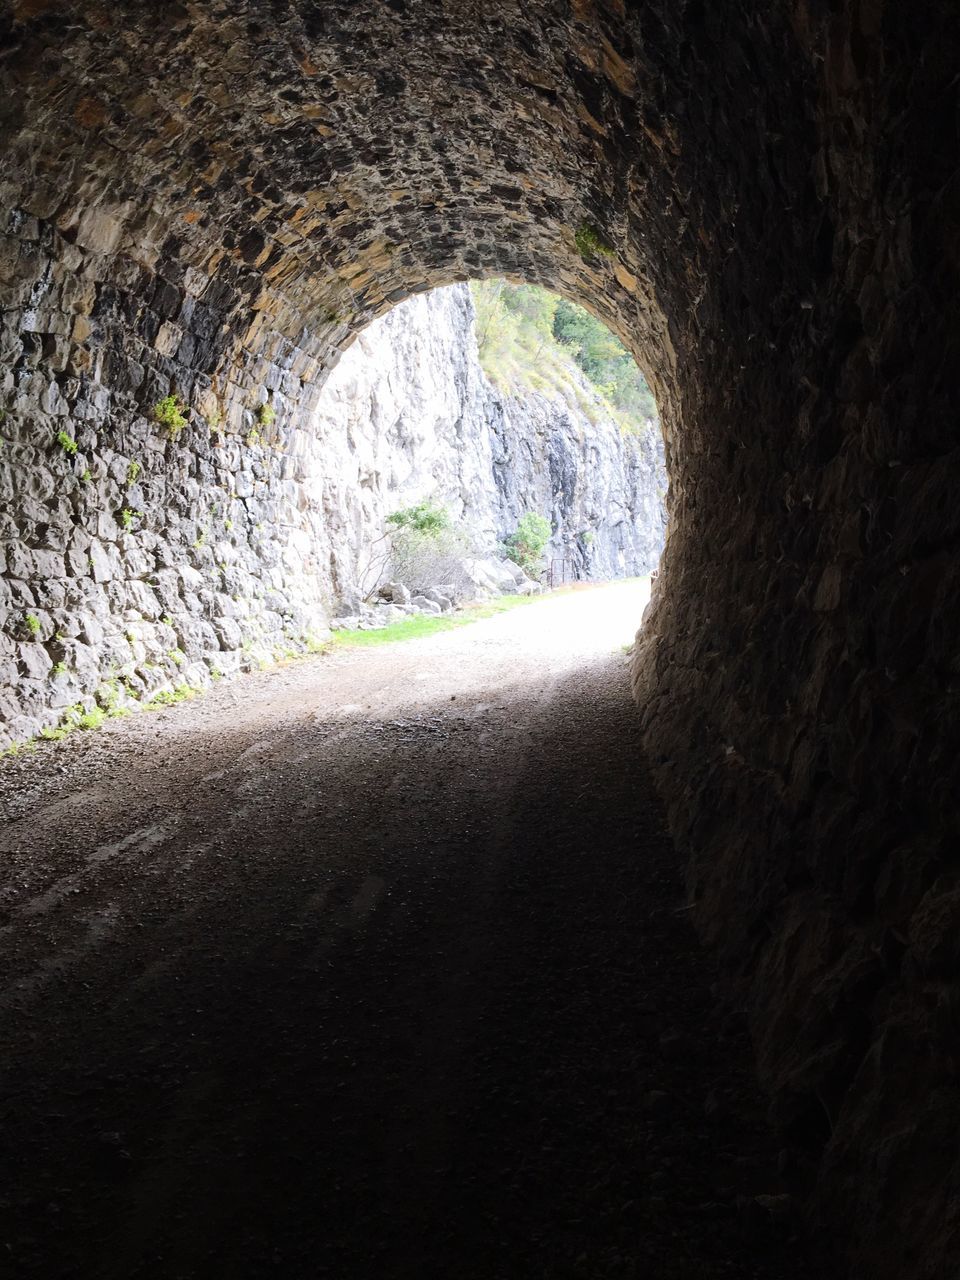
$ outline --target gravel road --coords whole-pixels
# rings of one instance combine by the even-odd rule
[[[623,652],[642,610],[644,584],[630,583],[564,594],[434,638],[319,657],[221,686],[194,703],[122,721],[0,763],[2,901],[0,1004],[3,1032],[0,1274],[49,1280],[245,1280],[250,1277],[404,1280],[799,1280],[814,1275],[778,1198],[776,1159],[749,1072],[749,1052],[739,1017],[714,1006],[711,969],[688,927],[679,870],[641,754]]]

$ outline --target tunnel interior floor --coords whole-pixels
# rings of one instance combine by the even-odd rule
[[[613,589],[557,600],[421,643],[318,660],[217,690],[208,700],[3,765],[0,786],[10,819],[3,838],[5,916],[0,941],[6,1049],[2,1104],[6,1137],[2,1239],[16,1275],[116,1280],[138,1277],[380,1277],[386,1280],[581,1280],[825,1276],[786,1211],[741,1019],[714,1000],[712,970],[689,928],[679,867],[645,766],[622,653],[576,642],[627,598]]]

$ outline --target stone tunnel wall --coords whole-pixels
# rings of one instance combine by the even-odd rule
[[[309,409],[298,372],[301,353],[289,346],[282,365],[265,359],[233,373],[229,391],[198,406],[190,363],[208,335],[209,311],[196,294],[210,282],[171,263],[164,277],[132,269],[120,288],[110,256],[67,241],[51,223],[13,209],[0,242],[0,268],[13,306],[4,312],[0,478],[0,606],[5,621],[0,637],[0,740],[20,741],[56,724],[67,706],[119,703],[188,681],[197,687],[323,635],[330,612],[330,579],[326,564],[318,563],[320,510],[303,485],[310,472],[310,440],[291,423],[290,399]],[[153,410],[175,387],[195,397],[182,425],[159,422]]]
[[[659,592],[638,647],[633,676],[649,747],[680,847],[690,856],[688,885],[699,929],[724,956],[749,1011],[762,1082],[771,1096],[790,1184],[804,1193],[823,1239],[841,1239],[855,1276],[947,1278],[960,1270],[958,1047],[960,1043],[960,665],[958,532],[960,345],[956,300],[960,221],[957,78],[960,21],[947,6],[848,5],[795,8],[795,36],[813,71],[809,168],[815,199],[806,214],[807,252],[795,258],[788,218],[777,251],[729,266],[706,290],[699,317],[700,376],[684,404],[674,457],[672,520]],[[774,214],[762,181],[755,205],[739,210],[737,234],[753,239]],[[720,333],[737,355],[732,363],[712,346]]]
[[[55,458],[49,435],[68,421],[117,453],[119,473],[150,438],[153,477],[177,459],[149,424],[149,406],[170,391],[241,436],[257,403],[283,385],[291,408],[274,425],[284,433],[352,333],[411,291],[491,272],[539,282],[588,305],[638,351],[663,413],[671,478],[671,526],[659,588],[638,652],[634,685],[679,846],[689,857],[697,921],[750,1007],[761,1072],[784,1136],[785,1167],[825,1240],[839,1243],[858,1278],[946,1280],[958,1273],[958,834],[957,550],[958,250],[957,8],[946,0],[781,0],[713,6],[698,0],[579,0],[276,2],[162,6],[5,0],[0,196],[17,217],[18,254],[6,258],[10,394],[28,399],[21,446]],[[38,554],[66,496],[52,479],[29,497]],[[169,495],[190,552],[196,540],[173,480]]]

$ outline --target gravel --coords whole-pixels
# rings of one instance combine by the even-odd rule
[[[6,1162],[0,1240],[16,1276],[104,1278],[378,1277],[382,1280],[575,1280],[809,1277],[811,1262],[778,1178],[740,1020],[712,999],[713,971],[688,928],[678,865],[643,761],[623,653],[644,604],[637,583],[549,598],[474,626],[415,642],[312,659],[219,687],[204,699],[40,748],[0,767],[4,816],[0,999],[6,1044],[3,1096]]]

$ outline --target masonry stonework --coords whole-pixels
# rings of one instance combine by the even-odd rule
[[[4,441],[31,480],[4,490],[4,665],[28,685],[49,678],[28,612],[48,642],[66,602],[89,600],[90,625],[63,639],[65,664],[79,671],[100,627],[138,612],[159,648],[172,642],[163,613],[190,592],[242,598],[268,632],[284,629],[290,463],[274,448],[310,411],[326,371],[365,323],[413,292],[491,272],[541,283],[591,307],[639,354],[662,409],[669,462],[671,527],[660,584],[635,657],[636,696],[679,846],[688,857],[695,918],[751,1010],[760,1070],[784,1137],[784,1166],[825,1238],[840,1242],[856,1275],[881,1280],[955,1275],[958,1252],[958,784],[960,780],[958,481],[960,179],[957,160],[958,15],[946,0],[892,7],[877,0],[742,2],[583,0],[442,4],[437,0],[149,5],[5,0],[2,108]],[[121,524],[142,486],[167,505],[180,534],[170,563]],[[152,406],[171,393],[190,409],[176,442],[152,421]],[[184,651],[189,663],[214,646],[215,629],[198,628]],[[265,440],[247,445],[261,402],[277,409]]]

